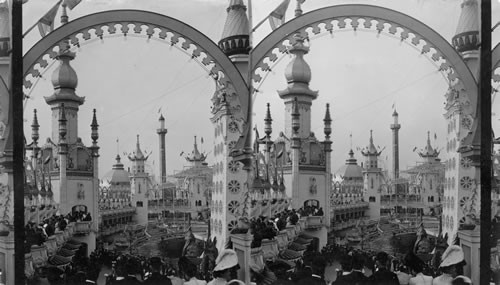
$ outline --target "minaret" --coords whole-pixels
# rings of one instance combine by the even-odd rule
[[[167,130],[165,127],[165,120],[162,114],[161,115],[159,119],[160,124],[160,128],[157,129],[157,133],[159,136],[159,142],[160,152],[159,150],[160,155],[159,159],[160,167],[160,172],[161,178],[160,180],[161,184],[167,183],[166,182],[166,148],[165,135],[167,134]]]
[[[378,166],[377,160],[380,155],[382,151],[377,151],[373,142],[373,133],[370,129],[370,138],[368,147],[361,151],[362,155],[365,156],[365,163],[363,168],[364,188],[364,197],[365,201],[369,202],[369,206],[368,215],[370,219],[380,219],[380,210],[381,206],[380,195],[380,190],[382,179],[382,170]]]
[[[221,49],[233,62],[245,79],[247,79],[248,65],[248,55],[251,48],[249,38],[249,21],[246,13],[247,8],[242,0],[230,0],[227,10],[227,15],[222,34],[221,39],[218,44]]]
[[[301,128],[300,121],[299,103],[296,97],[292,102],[291,125],[291,129],[292,133],[291,137],[292,159],[292,182],[291,193],[287,193],[289,197],[292,197],[292,208],[296,209],[300,208],[299,194],[300,188],[300,175],[299,171],[300,153],[301,142],[299,134],[300,126]]]
[[[293,137],[292,128],[292,107],[294,100],[297,100],[297,109],[300,115],[300,129],[297,137],[304,138],[309,137],[311,130],[311,109],[312,101],[316,99],[318,95],[318,91],[314,91],[309,88],[309,83],[311,79],[311,70],[303,56],[309,52],[309,47],[304,45],[304,38],[297,34],[293,37],[295,41],[289,51],[289,52],[295,56],[285,69],[285,77],[288,83],[287,88],[278,92],[280,98],[285,101],[285,135],[288,137]]]
[[[148,159],[149,155],[145,156],[140,148],[139,135],[137,135],[136,149],[133,155],[129,155],[128,158],[132,163],[131,184],[131,189],[132,195],[131,199],[132,205],[136,207],[136,214],[135,218],[137,223],[141,225],[146,226],[148,222],[148,189],[151,185],[148,175],[145,171],[145,161]]]
[[[395,108],[394,111],[392,115],[393,119],[393,124],[390,125],[390,129],[392,130],[392,145],[393,143],[392,150],[393,154],[392,169],[392,174],[394,179],[400,178],[399,177],[399,130],[401,126],[398,122],[398,114]]]

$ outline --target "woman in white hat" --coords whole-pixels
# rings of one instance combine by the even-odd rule
[[[458,275],[462,274],[463,268],[465,264],[464,255],[463,251],[461,247],[456,245],[451,245],[446,249],[441,258],[440,268],[443,274],[433,279],[433,285],[451,285],[454,278]]]
[[[216,260],[216,264],[213,270],[214,279],[207,284],[210,285],[223,285],[228,284],[229,281],[237,278],[237,270],[239,269],[238,260],[237,256],[235,251],[231,249],[224,249],[219,255]]]

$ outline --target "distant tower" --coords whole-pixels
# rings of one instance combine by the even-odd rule
[[[186,156],[186,160],[191,163],[191,167],[198,167],[202,166],[206,159],[206,155],[202,153],[199,152],[197,142],[197,138],[198,137],[194,136],[194,144],[193,149],[190,155]]]
[[[157,133],[159,136],[159,144],[160,152],[159,150],[160,155],[159,159],[160,165],[160,172],[161,178],[160,180],[161,184],[167,183],[166,182],[166,148],[165,135],[166,135],[168,131],[165,127],[165,120],[162,114],[159,119],[160,124],[160,128],[157,129]]]
[[[148,159],[149,155],[145,156],[144,155],[140,147],[139,139],[139,135],[137,135],[136,151],[133,154],[128,156],[129,159],[132,163],[131,184],[131,188],[132,196],[131,198],[132,206],[136,207],[136,215],[135,217],[138,224],[146,226],[148,222],[148,189],[150,189],[152,185],[148,173],[145,172],[145,161]]]
[[[383,176],[381,168],[378,168],[378,158],[382,151],[378,152],[373,142],[373,134],[371,129],[370,134],[370,138],[368,147],[362,151],[362,155],[365,156],[365,163],[363,169],[364,187],[364,191],[365,201],[369,201],[369,206],[368,215],[370,219],[380,219],[380,213],[381,203],[380,199],[381,193],[381,187]]]
[[[392,115],[393,119],[393,124],[390,125],[390,129],[392,130],[392,141],[393,147],[392,152],[393,150],[392,174],[394,179],[400,178],[399,177],[399,130],[401,126],[398,122],[398,114],[395,108],[394,111]]]

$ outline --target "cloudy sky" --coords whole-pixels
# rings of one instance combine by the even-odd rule
[[[80,78],[76,94],[87,97],[79,112],[79,133],[85,143],[90,145],[90,128],[92,109],[96,107],[100,129],[100,176],[110,169],[117,153],[132,152],[135,147],[136,134],[140,135],[142,149],[152,153],[149,162],[153,173],[158,174],[158,138],[156,133],[160,106],[167,124],[167,172],[172,173],[182,169],[187,163],[179,153],[192,151],[193,135],[205,138],[201,149],[208,153],[208,163],[212,160],[213,130],[210,120],[210,99],[214,90],[214,84],[203,68],[181,51],[157,40],[149,40],[144,36],[109,36],[101,40],[89,41],[74,49],[78,54],[72,65]],[[319,98],[313,102],[312,129],[318,138],[323,139],[322,122],[326,103],[330,103],[333,120],[333,171],[343,165],[351,147],[350,134],[356,158],[363,160],[356,148],[367,146],[370,130],[374,131],[375,144],[385,149],[380,160],[389,168],[392,160],[390,149],[391,138],[392,107],[394,103],[400,116],[400,167],[404,169],[416,163],[418,156],[411,150],[425,145],[427,131],[437,134],[437,140],[432,139],[434,145],[441,149],[445,146],[446,124],[443,116],[444,96],[448,84],[432,62],[413,47],[390,36],[361,30],[355,31],[349,30],[335,33],[333,37],[328,33],[315,36],[310,40],[311,50],[306,59],[312,70],[311,90],[319,90]],[[101,11],[119,9],[135,9],[158,12],[180,20],[194,27],[216,42],[220,39],[225,19],[228,0],[84,0],[73,11],[69,11],[70,20]],[[327,6],[351,3],[378,5],[405,13],[425,23],[450,41],[455,32],[460,12],[460,0],[307,0],[303,6],[304,13]],[[276,91],[286,87],[283,71],[290,60],[289,56],[284,56],[272,67],[273,71],[258,88],[259,92],[254,103],[254,122],[262,130],[266,102],[270,102],[275,136],[284,127],[284,106]],[[53,92],[50,77],[55,66],[53,63],[31,90],[26,90],[31,97],[25,108],[25,131],[28,138],[31,134],[32,109],[38,108],[42,142],[50,133],[50,110],[42,98]],[[24,30],[29,29],[57,0],[33,0],[23,5]],[[253,0],[253,25],[265,18],[282,0]],[[36,28],[25,37],[24,46],[25,52],[41,38]],[[255,45],[272,31],[266,22],[254,34]],[[493,23],[500,21],[500,3],[493,1]],[[292,19],[295,4],[292,0],[286,18]],[[500,39],[499,28],[493,35],[495,45]],[[497,115],[493,119],[496,132],[500,132]],[[124,160],[126,167],[131,164]]]

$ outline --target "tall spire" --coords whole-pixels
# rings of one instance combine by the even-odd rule
[[[40,126],[38,122],[37,115],[37,111],[35,108],[33,111],[33,120],[31,125],[32,129],[32,139],[35,144],[38,142],[39,136],[39,128]]]
[[[272,132],[272,120],[270,110],[270,103],[267,103],[267,107],[266,116],[264,120],[265,124],[265,128],[264,130],[267,136],[269,137]]]
[[[218,44],[224,53],[229,56],[239,54],[248,54],[251,47],[249,45],[249,23],[246,11],[247,9],[242,0],[230,0],[229,6],[227,9],[227,15],[221,39]]]
[[[195,166],[205,161],[206,157],[206,155],[202,153],[199,152],[197,142],[197,136],[194,136],[194,142],[193,149],[190,155],[186,156],[186,160],[195,164]]]
[[[433,162],[439,155],[439,151],[438,151],[431,146],[430,131],[428,131],[427,134],[427,143],[425,149],[424,147],[424,151],[418,152],[419,156],[424,159],[428,160],[428,162]]]
[[[464,52],[474,50],[478,50],[480,44],[479,27],[480,20],[479,19],[479,9],[477,0],[464,0],[461,5],[462,10],[460,16],[455,35],[452,39],[453,46],[460,52]]]

